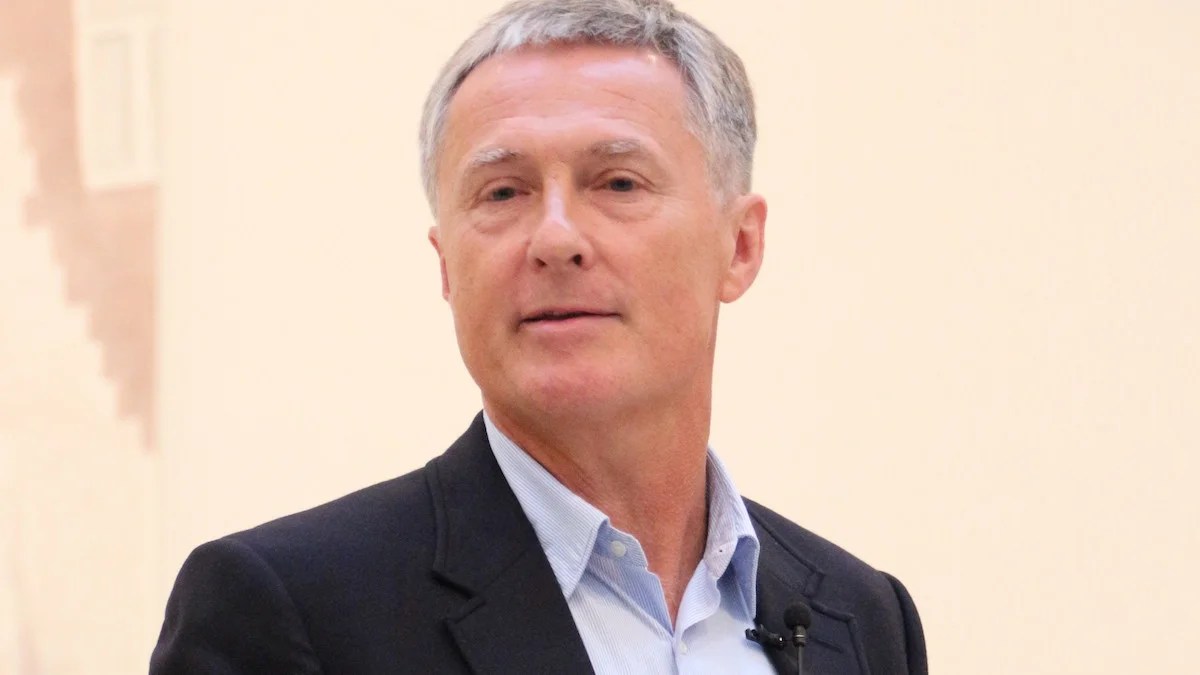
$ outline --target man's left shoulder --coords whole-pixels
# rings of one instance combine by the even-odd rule
[[[857,637],[847,639],[870,666],[870,671],[928,673],[923,630],[914,602],[905,587],[894,577],[873,567],[834,543],[800,526],[774,511],[746,498],[746,506],[760,539],[759,587],[763,589],[793,590],[807,598],[815,611],[837,620]]]
[[[893,590],[890,576],[878,570],[841,547],[801,526],[778,513],[750,499],[744,499],[749,513],[759,535],[763,558],[777,562],[782,561],[801,566],[804,571],[837,580],[838,590],[844,593],[892,594]]]

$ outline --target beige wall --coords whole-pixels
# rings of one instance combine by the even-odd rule
[[[905,580],[923,613],[935,673],[1189,673],[1185,649],[1200,626],[1200,497],[1200,421],[1200,84],[1200,6],[1183,2],[847,3],[680,0],[740,51],[758,90],[761,137],[755,187],[770,200],[767,264],[755,288],[723,315],[713,439],[744,491]],[[17,481],[0,480],[0,526],[53,485],[92,495],[42,513],[43,545],[0,546],[0,573],[16,580],[12,560],[53,560],[72,581],[0,593],[0,636],[19,619],[40,660],[40,672],[129,672],[127,653],[147,653],[172,577],[189,549],[206,539],[299,509],[421,465],[461,432],[479,401],[460,363],[425,232],[430,222],[416,178],[414,138],[420,102],[438,64],[496,2],[439,3],[167,1],[162,45],[161,204],[157,242],[157,449],[142,453],[131,421],[118,421],[87,332],[63,305],[49,245],[5,218],[21,196],[11,180],[24,152],[1,95],[0,176],[0,376],[20,375],[4,402],[38,400],[27,416],[0,416],[0,471],[18,467]],[[122,609],[137,620],[79,631],[70,604],[81,594],[102,606],[107,589],[151,584]],[[126,650],[86,667],[85,655],[100,639]],[[20,659],[21,644],[0,639],[0,673]],[[88,546],[66,543],[81,521],[96,533]],[[12,279],[36,279],[37,294],[13,290]],[[70,344],[68,359],[31,345]]]
[[[146,129],[150,121],[125,114],[130,70],[118,68],[126,43],[119,28],[123,21],[145,22],[151,1],[132,3],[109,0],[17,0],[0,3],[0,675],[134,673],[145,669],[148,639],[161,613],[162,599],[157,581],[161,564],[161,456],[153,451],[153,283],[154,185],[148,161],[140,173],[125,171],[119,135],[96,134],[96,129]],[[115,60],[97,63],[91,38],[103,38]],[[88,91],[108,92],[85,112]],[[102,18],[106,33],[92,33]]]

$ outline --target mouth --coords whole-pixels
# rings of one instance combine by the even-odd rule
[[[615,313],[586,310],[545,310],[530,315],[522,319],[521,324],[546,324],[570,322],[575,320],[594,318],[607,318],[619,316]]]

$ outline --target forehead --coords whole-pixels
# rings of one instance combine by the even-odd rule
[[[464,81],[450,102],[443,141],[443,167],[452,171],[462,157],[489,146],[510,147],[515,141],[533,145],[577,142],[586,146],[603,140],[605,135],[620,137],[641,136],[652,145],[670,145],[691,136],[686,123],[686,86],[674,62],[652,49],[585,44],[573,45],[554,44],[525,48],[493,56],[476,67]]]

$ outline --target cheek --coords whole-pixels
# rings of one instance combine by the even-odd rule
[[[445,257],[451,292],[451,303],[459,305],[474,302],[477,295],[488,291],[487,281],[494,267],[494,249],[488,246],[486,241],[477,234],[468,232],[459,235]]]
[[[711,340],[712,323],[717,302],[717,283],[712,272],[712,266],[696,255],[665,256],[656,261],[653,274],[639,280],[639,286],[648,294],[643,296],[647,301],[646,316],[655,323],[655,332],[663,338],[662,348],[687,351],[698,345],[708,344]]]
[[[722,276],[720,243],[712,230],[687,227],[650,243],[646,248],[651,254],[643,263],[643,269],[647,270],[650,278],[643,280],[644,288],[656,289],[657,294],[669,305],[680,308],[717,303]]]
[[[512,306],[514,265],[511,247],[501,241],[490,238],[470,237],[461,241],[451,255],[447,256],[447,270],[450,286],[449,302],[461,336],[480,337],[485,333],[499,329]]]
[[[719,242],[711,229],[699,231],[693,226],[676,231],[651,243],[645,250],[654,252],[651,256],[642,260],[640,266],[645,275],[635,281],[635,288],[643,289],[648,304],[649,316],[657,323],[656,332],[666,336],[666,349],[690,350],[712,342],[712,334],[721,283]]]

